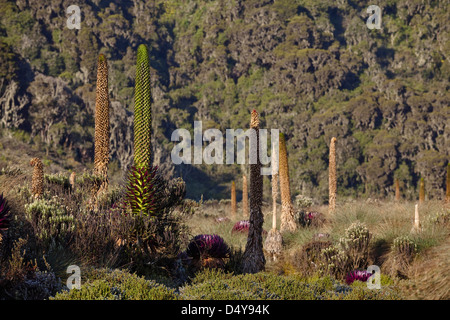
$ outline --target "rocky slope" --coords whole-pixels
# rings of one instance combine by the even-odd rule
[[[193,198],[228,197],[229,181],[238,179],[242,172],[240,165],[173,165],[170,160],[172,130],[179,128],[193,129],[193,120],[203,120],[203,129],[248,128],[251,108],[261,113],[261,128],[278,128],[286,134],[293,192],[312,196],[321,201],[327,198],[327,166],[329,142],[332,136],[337,136],[338,192],[342,195],[358,195],[385,196],[393,193],[393,179],[399,177],[405,197],[416,198],[417,181],[424,176],[429,197],[442,197],[445,184],[445,172],[450,153],[449,62],[450,44],[448,30],[449,10],[447,2],[427,0],[382,0],[377,3],[382,10],[382,30],[371,30],[366,27],[368,1],[258,0],[112,1],[88,0],[78,2],[82,13],[81,30],[66,27],[68,1],[0,0],[0,107],[0,123],[3,131],[24,132],[27,143],[41,150],[54,150],[62,158],[89,166],[93,160],[93,115],[95,96],[96,58],[100,52],[106,55],[110,65],[111,127],[111,156],[115,165],[124,168],[132,162],[132,122],[135,52],[139,43],[147,43],[151,52],[155,161],[170,175],[182,175],[188,183],[188,196]]]

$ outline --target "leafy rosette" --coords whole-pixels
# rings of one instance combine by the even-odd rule
[[[146,216],[153,216],[157,214],[160,187],[157,173],[158,167],[132,166],[129,172],[125,196],[124,204],[131,209],[131,212],[136,215],[138,214],[142,214]]]
[[[197,267],[222,268],[225,264],[224,260],[230,256],[230,249],[223,239],[223,238],[218,235],[201,234],[194,237],[189,244],[186,251],[187,256],[193,259],[194,263]]]

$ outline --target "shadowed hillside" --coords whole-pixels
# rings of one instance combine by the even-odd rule
[[[87,1],[79,3],[82,15],[80,30],[66,28],[68,1],[49,1],[25,0],[15,1],[1,0],[0,37],[1,80],[0,85],[0,121],[3,134],[11,130],[35,151],[56,154],[65,161],[65,169],[72,169],[79,164],[90,167],[93,157],[96,56],[104,53],[110,64],[111,128],[111,165],[122,168],[131,164],[133,152],[132,139],[133,95],[135,67],[133,54],[139,43],[147,43],[150,51],[154,119],[153,123],[155,163],[160,164],[168,175],[183,176],[188,185],[187,196],[196,199],[226,197],[233,175],[240,174],[240,166],[174,165],[170,162],[171,134],[175,128],[188,128],[192,133],[194,120],[203,120],[203,129],[248,128],[248,114],[254,108],[261,113],[261,128],[278,128],[286,135],[294,194],[304,194],[325,202],[327,198],[327,150],[331,136],[337,136],[338,192],[342,195],[360,195],[383,196],[394,194],[394,179],[398,177],[404,197],[414,198],[420,177],[425,177],[429,197],[442,197],[449,154],[449,65],[448,4],[444,1],[377,1],[382,10],[382,30],[368,29],[366,25],[368,1],[251,0],[125,1]]]

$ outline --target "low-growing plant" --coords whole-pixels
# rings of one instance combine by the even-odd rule
[[[69,236],[74,232],[76,225],[75,219],[72,213],[68,212],[68,208],[60,203],[59,196],[55,196],[48,200],[44,198],[39,198],[29,204],[25,204],[25,217],[31,225],[38,240],[47,245],[52,240],[65,242],[65,238]]]
[[[332,276],[338,279],[343,279],[349,270],[350,269],[349,264],[349,258],[348,254],[338,246],[333,245],[321,250],[323,258],[323,262],[319,263],[319,269],[321,273]]]
[[[314,240],[303,245],[300,250],[295,251],[292,257],[292,264],[301,275],[306,276],[311,276],[319,272],[321,264],[324,263],[324,256],[321,250],[329,248],[332,244],[330,241]]]
[[[394,252],[401,255],[405,255],[411,257],[417,252],[417,246],[416,244],[410,237],[406,236],[402,236],[395,238],[393,242],[392,247],[393,252]]]
[[[391,288],[384,287],[380,290],[371,290],[366,287],[350,287],[343,284],[337,283],[330,277],[319,277],[315,276],[306,278],[295,275],[287,276],[265,272],[261,272],[254,274],[238,274],[228,273],[221,270],[205,270],[196,274],[191,283],[187,284],[180,288],[180,295],[182,299],[197,300],[313,300],[346,299],[352,300],[357,299],[387,300],[400,298],[397,292]]]
[[[177,300],[178,296],[173,290],[153,280],[147,280],[143,277],[128,272],[128,271],[116,269],[117,270],[101,270],[97,276],[82,283],[81,288],[63,291],[50,298],[50,300]]]

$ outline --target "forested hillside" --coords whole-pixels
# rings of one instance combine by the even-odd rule
[[[73,2],[62,0],[0,0],[0,126],[2,134],[24,142],[30,149],[58,157],[67,170],[75,170],[78,164],[92,169],[93,158],[95,90],[97,57],[101,52],[108,58],[111,107],[111,149],[112,165],[123,169],[131,164],[133,152],[133,95],[137,46],[143,42],[149,47],[152,78],[154,159],[168,175],[181,176],[186,180],[188,198],[228,198],[232,180],[239,180],[244,168],[239,165],[173,165],[169,156],[172,149],[171,134],[177,128],[186,128],[193,132],[193,121],[203,120],[203,129],[218,128],[224,133],[227,128],[248,129],[252,108],[260,112],[261,128],[277,128],[286,135],[292,194],[305,194],[323,202],[328,198],[328,149],[331,137],[337,137],[338,194],[342,196],[392,197],[394,178],[399,178],[404,197],[416,199],[419,178],[424,177],[428,198],[444,196],[446,169],[450,154],[449,31],[450,10],[448,1],[420,0],[339,1],[311,0],[230,0],[77,1],[82,13],[81,29],[68,29],[66,8]],[[371,30],[365,25],[369,15],[365,10],[374,3],[382,9],[382,28]],[[8,146],[1,146],[2,165],[8,162]]]

